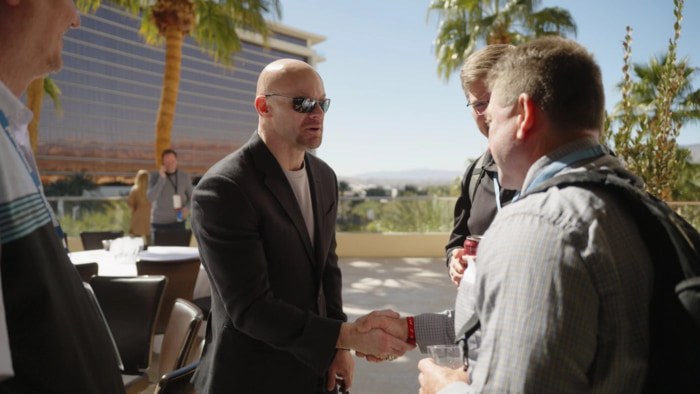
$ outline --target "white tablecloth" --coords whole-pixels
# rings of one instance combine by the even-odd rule
[[[135,263],[136,259],[123,256],[116,256],[113,252],[100,249],[94,250],[81,251],[69,253],[69,256],[73,264],[78,264],[92,262],[97,262],[99,266],[99,275],[104,276],[137,276],[137,269]],[[150,260],[165,260],[186,259],[200,256],[197,247],[165,246],[151,246],[147,250],[139,252],[137,257]],[[195,286],[193,298],[197,298],[210,296],[210,286],[207,274],[201,265]]]

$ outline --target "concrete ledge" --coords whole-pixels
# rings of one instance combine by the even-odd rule
[[[340,232],[336,234],[337,244],[337,253],[340,258],[352,257],[445,257],[445,246],[449,239],[449,233],[356,233]]]
[[[352,257],[371,257],[384,258],[407,257],[445,257],[445,252],[444,248],[449,239],[449,233],[360,233],[341,232],[336,233],[337,245],[336,252],[340,258]],[[80,237],[68,237],[69,251],[79,251],[83,249]],[[191,246],[197,246],[193,236]]]

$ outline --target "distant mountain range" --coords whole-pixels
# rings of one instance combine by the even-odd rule
[[[428,169],[412,169],[414,170],[384,171],[371,172],[349,176],[345,176],[339,175],[338,179],[355,185],[361,184],[365,185],[388,186],[401,188],[408,184],[418,186],[450,185],[454,179],[463,176],[463,171],[432,170]],[[700,144],[682,146],[691,151],[691,162],[696,163],[700,163]]]

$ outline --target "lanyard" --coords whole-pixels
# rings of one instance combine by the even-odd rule
[[[539,184],[552,177],[561,170],[570,165],[581,160],[593,158],[601,156],[607,153],[607,149],[600,145],[596,145],[573,152],[545,166],[525,191],[526,192],[532,189]]]
[[[8,136],[13,146],[18,153],[21,158],[26,170],[27,170],[37,188],[39,188],[40,182],[37,175],[35,171],[32,171],[23,153],[22,153],[10,131],[10,127],[9,122],[2,111],[0,109],[0,123]]]
[[[166,177],[174,189],[174,193],[177,194],[178,194],[178,181],[177,170],[171,175],[175,175],[175,180],[174,182],[170,176],[171,174],[166,173]]]
[[[10,130],[9,122],[4,114],[2,110],[0,110],[0,124],[8,136],[10,141],[20,157],[26,169],[33,181],[41,198],[49,217],[55,225],[54,226],[61,242],[63,242],[64,234],[62,229],[58,221],[53,221],[53,216],[49,207],[49,205],[41,189],[41,184],[37,172],[32,170],[23,153],[17,144]]]
[[[498,179],[498,173],[496,172],[493,179],[494,187],[494,191],[496,203],[497,211],[501,211],[500,187]]]

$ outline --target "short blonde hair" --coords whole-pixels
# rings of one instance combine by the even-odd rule
[[[465,94],[468,95],[470,85],[476,81],[482,79],[486,79],[489,71],[502,56],[515,48],[512,44],[493,44],[485,47],[475,52],[468,56],[463,65],[460,74],[461,84]]]
[[[503,56],[491,70],[488,75],[489,90],[498,92],[502,106],[513,105],[522,93],[527,94],[540,108],[557,129],[563,131],[569,130],[576,131],[583,129],[600,129],[603,123],[605,100],[601,72],[592,55],[581,45],[571,40],[552,36],[537,39],[521,45]]]

